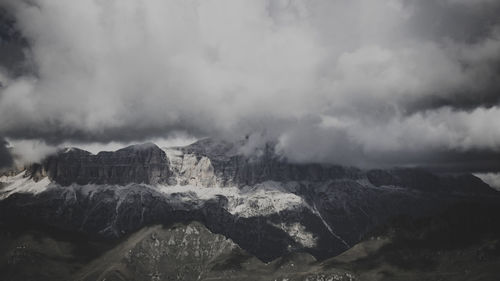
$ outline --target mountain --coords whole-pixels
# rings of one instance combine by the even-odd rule
[[[497,280],[500,266],[500,226],[491,222],[497,221],[500,208],[481,205],[459,204],[432,217],[413,219],[396,220],[377,229],[370,236],[338,256],[321,261],[306,253],[301,252],[291,253],[266,263],[249,254],[230,239],[213,233],[200,223],[196,222],[149,226],[117,240],[90,240],[76,234],[52,229],[34,229],[32,225],[13,228],[0,228],[0,248],[3,254],[0,258],[0,268],[3,280],[202,280],[303,280],[315,281],[326,280],[361,281],[394,280],[441,280],[446,281]]]
[[[31,176],[36,178],[40,178],[48,175],[53,181],[65,186],[75,183],[81,185],[92,183],[97,184],[112,184],[125,185],[129,183],[144,183],[151,184],[166,183],[169,178],[172,174],[165,152],[155,145],[151,143],[131,146],[112,152],[101,152],[95,155],[83,150],[75,148],[71,148],[46,159],[42,165],[32,165],[28,171]]]
[[[76,270],[62,274],[83,280],[143,280],[146,275],[152,280],[195,280],[202,275],[209,280],[244,280],[244,274],[256,279],[256,272],[261,272],[263,276],[284,277],[289,270],[268,270],[269,266],[292,258],[294,266],[304,267],[301,272],[285,278],[307,278],[305,272],[312,272],[317,280],[328,280],[329,273],[337,276],[335,280],[352,280],[365,269],[356,267],[355,260],[334,263],[333,267],[325,267],[321,264],[340,254],[348,255],[372,240],[367,239],[377,229],[403,217],[408,221],[432,217],[458,205],[468,203],[495,207],[500,201],[499,193],[472,175],[450,175],[436,174],[420,169],[399,168],[384,170],[365,170],[335,165],[293,163],[275,153],[273,145],[268,145],[250,157],[239,152],[242,144],[206,139],[184,147],[162,148],[150,143],[131,146],[112,152],[93,154],[76,148],[64,149],[38,163],[33,163],[20,173],[8,173],[1,177],[0,200],[0,221],[6,230],[20,229],[21,237],[42,231],[49,241],[57,234],[64,233],[64,237],[82,237],[80,241],[64,242],[69,249],[57,260]],[[188,236],[195,242],[184,247],[190,257],[214,244],[218,250],[229,249],[235,250],[192,259],[170,268],[172,254],[182,250],[168,248],[173,226],[177,229],[194,228],[199,233]],[[79,254],[77,248],[92,248],[88,241],[95,241],[98,254]],[[127,261],[127,253],[136,248],[143,261]],[[3,243],[6,248],[22,243],[12,237]],[[16,272],[7,261],[2,261],[2,271]],[[213,259],[229,266],[228,273],[213,264]],[[186,272],[184,263],[195,264],[196,271]],[[45,250],[37,250],[33,260],[35,265]],[[37,247],[50,248],[43,237]],[[223,237],[228,240],[222,244],[209,242]],[[158,246],[149,240],[150,235],[158,237]],[[3,259],[10,259],[12,255],[6,254]],[[25,230],[25,225],[35,228]]]

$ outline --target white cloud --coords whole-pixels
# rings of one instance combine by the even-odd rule
[[[494,27],[484,37],[472,42],[452,36],[439,40],[414,27],[416,8],[406,0],[377,2],[365,0],[345,1],[197,1],[151,0],[97,1],[85,0],[76,2],[40,0],[27,2],[10,0],[6,2],[17,18],[19,28],[32,44],[32,58],[38,69],[37,77],[1,78],[9,83],[0,92],[0,133],[11,138],[40,138],[52,142],[103,142],[126,143],[165,136],[174,131],[186,131],[191,135],[241,136],[254,132],[260,137],[280,140],[280,149],[293,159],[304,161],[364,162],[369,157],[395,151],[437,149],[465,150],[478,148],[498,151],[500,135],[494,120],[498,119],[498,107],[471,110],[419,108],[419,103],[452,100],[460,94],[479,95],[492,83],[500,38]]]
[[[478,173],[474,175],[478,177],[493,188],[500,191],[500,173]]]

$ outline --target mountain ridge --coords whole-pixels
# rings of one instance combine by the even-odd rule
[[[399,216],[418,217],[429,216],[461,202],[500,202],[500,194],[472,175],[437,175],[421,169],[400,168],[383,170],[364,170],[334,165],[290,163],[275,155],[271,149],[253,158],[237,153],[234,145],[207,140],[186,147],[161,149],[153,144],[130,146],[116,151],[93,154],[77,149],[62,150],[38,164],[34,164],[14,176],[2,176],[0,191],[0,221],[6,225],[20,223],[41,225],[98,239],[121,239],[146,227],[198,221],[212,233],[223,235],[249,254],[264,262],[270,262],[280,257],[299,252],[310,254],[320,261],[333,257],[353,247],[377,227]]]

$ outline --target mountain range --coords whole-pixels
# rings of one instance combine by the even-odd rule
[[[2,171],[0,190],[0,280],[440,280],[497,280],[500,257],[500,232],[498,224],[500,193],[471,174],[436,174],[420,168],[364,169],[317,163],[292,163],[277,153],[271,143],[251,155],[241,153],[241,144],[211,139],[202,139],[188,146],[161,148],[152,143],[129,146],[113,152],[92,153],[76,148],[63,149],[39,162]]]

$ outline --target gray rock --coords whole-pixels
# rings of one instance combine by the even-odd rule
[[[48,175],[50,179],[64,186],[74,183],[82,185],[87,184],[111,184],[126,185],[132,183],[144,183],[149,184],[168,183],[172,174],[167,157],[164,151],[152,143],[146,143],[146,144],[130,146],[113,152],[101,152],[96,155],[94,155],[89,152],[75,148],[66,149],[47,159],[40,165],[33,165],[30,169],[29,174],[34,175]]]

